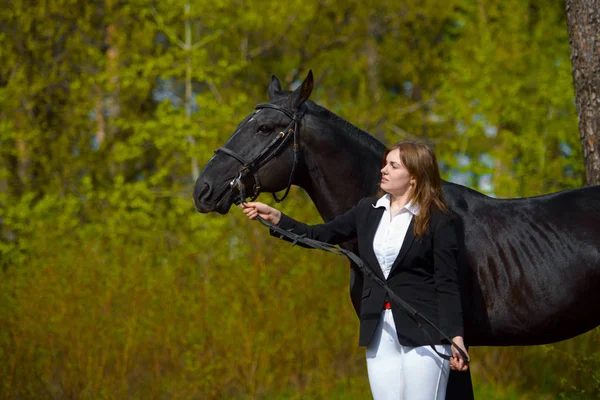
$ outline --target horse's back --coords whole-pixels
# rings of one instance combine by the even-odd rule
[[[473,344],[518,345],[548,343],[572,337],[595,327],[600,323],[600,295],[596,288],[600,283],[600,186],[593,186],[536,197],[516,199],[494,199],[459,185],[445,183],[444,189],[448,203],[462,221],[461,238],[464,242],[464,262],[468,267],[463,273],[465,300],[466,326]],[[564,320],[571,320],[573,324],[564,324]]]

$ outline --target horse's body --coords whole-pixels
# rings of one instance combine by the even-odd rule
[[[590,187],[531,198],[503,200],[491,198],[458,185],[444,183],[444,193],[451,208],[459,216],[463,225],[466,268],[463,272],[465,324],[468,340],[471,345],[528,345],[549,343],[567,339],[585,332],[600,324],[600,202],[600,186]]]
[[[462,186],[446,182],[443,186],[446,201],[462,222],[464,246],[462,278],[465,324],[465,337],[469,345],[527,345],[551,343],[573,337],[600,325],[600,186],[589,187],[536,197],[519,199],[494,199]],[[307,191],[324,220],[328,221],[352,207],[363,197],[376,194],[384,145],[369,135],[328,111],[307,100],[312,88],[312,74],[300,88],[292,93],[282,93],[277,79],[273,78],[269,90],[271,101],[293,112],[301,106],[306,108],[299,134],[302,155],[293,182]],[[195,199],[197,209],[201,212],[215,211],[226,214],[235,199],[236,191],[230,189],[230,183],[240,168],[240,163],[225,154],[217,154],[206,165],[196,184]],[[248,158],[263,149],[269,137],[289,125],[290,118],[270,108],[252,114],[242,122],[225,146]],[[284,189],[292,169],[291,145],[259,170],[263,191],[273,192]],[[362,290],[362,275],[352,268],[351,297],[357,312]],[[244,176],[245,185],[250,187],[252,176]]]

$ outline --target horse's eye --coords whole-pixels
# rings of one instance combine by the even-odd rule
[[[271,132],[271,128],[269,126],[265,125],[261,125],[257,130],[257,134],[267,134]]]

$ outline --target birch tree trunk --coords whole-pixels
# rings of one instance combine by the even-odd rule
[[[586,171],[587,185],[600,185],[600,0],[566,0],[566,12],[571,51],[572,72],[574,84],[579,125],[580,140],[581,140]]]
[[[185,3],[185,40],[186,62],[185,93],[184,100],[186,117],[191,123],[192,111],[192,56],[191,52],[193,47],[192,42],[192,37],[190,15],[190,3]],[[191,171],[194,183],[198,179],[199,173],[199,166],[196,156],[192,156],[191,161]],[[196,143],[195,139],[191,135],[187,135],[187,141],[194,150]]]

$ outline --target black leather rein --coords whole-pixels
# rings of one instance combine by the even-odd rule
[[[293,114],[281,106],[269,103],[257,105],[255,109],[258,110],[268,108],[274,109],[283,113],[292,120],[287,127],[273,138],[262,151],[249,161],[229,148],[221,147],[215,150],[215,154],[221,152],[237,160],[242,166],[236,177],[230,183],[231,188],[237,187],[240,193],[240,197],[245,200],[245,188],[242,182],[243,177],[249,172],[253,174],[254,182],[251,201],[254,201],[260,193],[261,188],[258,174],[261,167],[262,167],[283,151],[290,137],[293,137],[293,164],[285,193],[281,199],[277,198],[276,194],[272,193],[275,201],[279,203],[285,199],[289,193],[295,173],[299,157],[298,133],[300,123],[304,115],[305,105],[302,106]]]
[[[466,364],[470,363],[466,353],[445,333],[432,322],[399,296],[380,278],[366,265],[362,259],[352,252],[331,244],[311,239],[280,228],[259,216],[255,218],[262,224],[278,234],[281,238],[286,237],[291,240],[292,245],[300,243],[308,247],[346,256],[351,261],[355,263],[359,268],[361,272],[385,290],[392,301],[406,312],[417,324],[424,333],[431,343],[434,343],[428,332],[423,327],[422,322],[424,322],[432,327],[441,334],[441,336],[457,349]],[[433,344],[430,345],[434,352],[444,359],[450,360],[450,356],[438,352]]]

